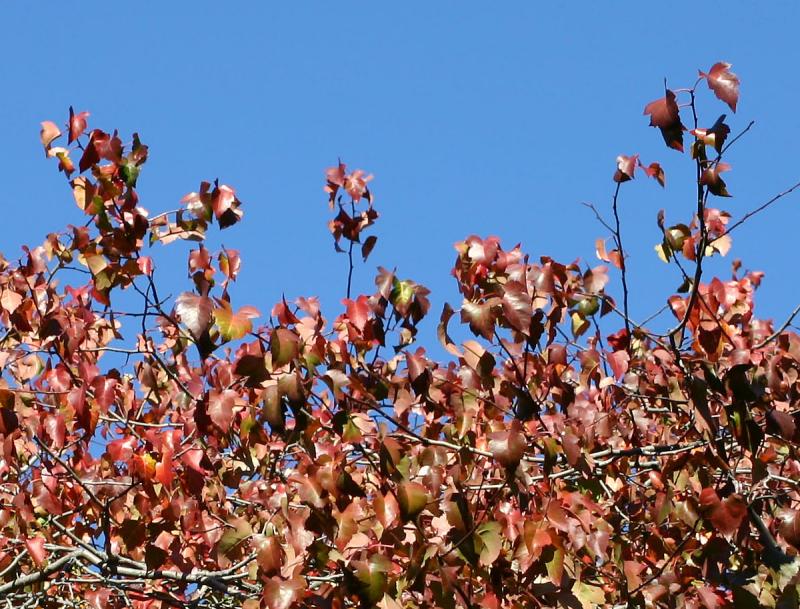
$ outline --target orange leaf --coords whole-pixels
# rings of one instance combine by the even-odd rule
[[[230,305],[227,301],[218,301],[219,306],[213,310],[213,314],[221,335],[226,341],[242,339],[246,334],[252,331],[252,319],[260,316],[260,312],[253,307],[249,306],[242,307],[238,312],[234,313]]]

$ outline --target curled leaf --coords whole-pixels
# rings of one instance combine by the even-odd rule
[[[634,173],[639,160],[638,153],[631,156],[619,155],[616,160],[617,164],[617,168],[613,177],[614,182],[621,183],[628,181],[634,178]]]
[[[719,174],[731,169],[730,165],[726,163],[718,163],[706,169],[705,169],[701,177],[701,184],[707,186],[710,193],[722,197],[731,197],[726,188],[726,184]]]
[[[656,180],[662,188],[665,187],[665,173],[661,165],[657,162],[652,162],[649,166],[645,166],[641,163],[640,166],[647,176]]]
[[[646,105],[644,112],[645,115],[650,115],[650,126],[658,127],[661,131],[662,135],[667,146],[683,153],[683,132],[685,128],[681,122],[675,94],[672,90],[667,90],[664,98],[653,101]]]

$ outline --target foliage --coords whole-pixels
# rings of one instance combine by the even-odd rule
[[[242,263],[237,250],[208,251],[201,242],[215,223],[221,230],[243,219],[243,206],[232,187],[207,181],[183,199],[178,210],[151,215],[140,205],[135,188],[149,151],[136,134],[124,144],[118,134],[88,128],[88,112],[70,112],[65,147],[53,145],[64,135],[54,122],[42,122],[41,143],[66,176],[86,223],[53,234],[18,261],[0,264],[0,319],[5,329],[0,352],[0,598],[16,606],[109,608],[354,606],[405,607],[798,607],[800,337],[789,329],[793,315],[780,328],[754,314],[754,296],[763,275],[733,266],[732,278],[704,280],[703,261],[729,252],[733,230],[795,188],[787,190],[735,222],[710,202],[730,194],[722,178],[724,153],[750,126],[732,140],[724,115],[704,129],[694,95],[703,81],[735,113],[740,83],[726,63],[717,63],[689,89],[668,90],[644,109],[670,149],[684,150],[684,120],[693,125],[687,158],[696,168],[696,215],[671,225],[660,211],[657,256],[678,270],[684,283],[666,305],[676,322],[661,333],[629,317],[626,261],[618,210],[622,188],[640,170],[665,187],[664,169],[635,155],[618,157],[610,219],[594,208],[612,238],[597,241],[598,267],[528,257],[518,246],[507,250],[496,237],[471,236],[457,244],[453,272],[462,300],[457,310],[446,304],[437,330],[446,360],[435,361],[416,339],[429,308],[428,289],[381,267],[372,294],[351,295],[354,251],[366,261],[377,241],[365,232],[379,220],[367,174],[340,164],[327,171],[326,191],[335,214],[329,226],[337,250],[347,253],[349,269],[343,311],[327,319],[315,297],[275,303],[269,315],[230,300]],[[200,241],[187,260],[193,288],[173,298],[165,296],[146,246],[178,240]],[[621,280],[621,303],[606,290],[617,273]],[[457,312],[465,331],[450,331]]]

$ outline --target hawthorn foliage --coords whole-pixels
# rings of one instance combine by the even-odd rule
[[[328,170],[325,188],[334,215],[329,225],[337,249],[349,257],[344,308],[326,318],[315,297],[279,302],[267,313],[230,298],[242,262],[237,250],[208,251],[201,241],[214,224],[221,230],[243,219],[242,205],[231,187],[206,181],[182,200],[179,209],[152,215],[141,206],[135,188],[149,151],[136,134],[124,144],[119,135],[88,127],[88,112],[70,113],[66,128],[42,122],[41,143],[65,175],[84,220],[0,266],[0,600],[17,607],[169,608],[412,607],[798,607],[800,337],[791,330],[792,315],[779,327],[754,315],[754,296],[763,274],[734,267],[730,279],[705,278],[704,261],[728,253],[732,230],[794,189],[786,190],[736,221],[712,204],[729,193],[721,175],[732,136],[725,118],[702,120],[694,92],[705,84],[735,112],[740,83],[726,63],[718,63],[687,89],[668,90],[644,109],[667,143],[696,167],[696,214],[670,225],[660,212],[657,254],[684,283],[664,306],[675,320],[638,322],[629,315],[626,258],[618,211],[625,185],[639,170],[665,186],[664,169],[635,155],[618,157],[611,209],[593,208],[611,236],[597,240],[598,265],[563,264],[546,257],[533,262],[518,246],[506,250],[497,238],[471,236],[457,244],[453,273],[462,301],[443,309],[437,330],[446,358],[435,362],[418,342],[417,329],[429,312],[428,289],[381,268],[372,293],[352,295],[352,268],[377,245],[371,229],[378,219],[367,173],[340,164]],[[168,294],[146,249],[178,240],[200,241],[190,254],[185,292]],[[467,340],[452,340],[453,316],[462,322]],[[611,278],[622,280],[616,299],[607,291]]]

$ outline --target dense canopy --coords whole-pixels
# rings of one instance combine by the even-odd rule
[[[731,232],[796,188],[790,188],[735,221],[712,203],[729,195],[723,177],[725,151],[751,127],[732,133],[725,116],[707,122],[693,95],[704,82],[735,113],[740,80],[720,61],[687,89],[668,90],[644,109],[670,149],[684,151],[685,123],[692,125],[685,160],[696,168],[696,215],[670,224],[662,210],[653,265],[674,265],[683,283],[665,305],[673,321],[631,319],[619,204],[624,204],[624,184],[639,172],[666,186],[662,165],[621,154],[612,178],[617,186],[610,209],[593,208],[608,235],[597,240],[597,262],[535,259],[493,237],[470,236],[457,244],[453,272],[461,302],[445,306],[438,321],[439,344],[422,346],[418,329],[429,313],[428,289],[381,267],[372,293],[353,294],[352,269],[378,245],[373,229],[379,219],[370,175],[340,163],[327,171],[321,205],[328,199],[335,248],[348,260],[342,309],[325,314],[314,296],[283,300],[266,309],[231,301],[242,261],[236,249],[206,250],[205,232],[242,222],[245,207],[230,186],[205,181],[172,211],[150,213],[135,190],[149,151],[134,133],[130,140],[88,126],[89,113],[70,110],[66,126],[42,122],[41,143],[66,177],[79,211],[74,225],[0,266],[0,599],[19,607],[165,608],[170,607],[444,607],[798,607],[800,338],[791,328],[793,313],[781,325],[756,317],[753,298],[763,275],[734,262],[728,279],[706,278],[702,263],[731,250]],[[188,257],[188,284],[171,297],[147,249],[180,240],[198,241]]]

